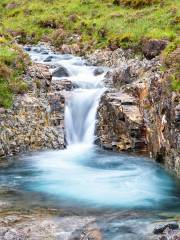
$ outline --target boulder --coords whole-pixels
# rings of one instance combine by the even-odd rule
[[[69,75],[69,74],[66,68],[62,66],[57,67],[54,71],[53,69],[52,76],[53,77],[60,77],[58,78],[63,77],[68,77]]]
[[[149,40],[144,40],[142,43],[142,51],[144,55],[147,59],[151,59],[155,57],[161,53],[161,51],[163,51],[167,45],[168,42],[164,40],[161,40],[151,39]]]

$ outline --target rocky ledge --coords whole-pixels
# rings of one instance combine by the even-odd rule
[[[64,134],[64,111],[65,93],[71,89],[71,84],[68,80],[58,81],[54,81],[49,70],[49,66],[45,64],[33,64],[28,67],[24,78],[28,84],[29,88],[29,92],[28,93],[15,96],[12,108],[8,110],[1,108],[0,111],[0,157],[10,156],[18,153],[32,150],[47,149],[47,148],[54,149],[61,149],[65,147]]]
[[[100,105],[97,114],[97,125],[96,129],[98,138],[97,141],[102,147],[119,151],[125,151],[129,150],[134,151],[148,151],[149,155],[165,165],[180,177],[180,156],[179,152],[180,146],[179,130],[180,116],[180,94],[172,91],[168,77],[168,72],[161,71],[162,62],[159,56],[149,60],[145,58],[135,56],[130,50],[125,51],[121,49],[114,50],[116,51],[104,50],[102,51],[98,50],[93,54],[87,57],[92,64],[108,66],[112,69],[106,75],[105,83],[108,89],[101,98]]]

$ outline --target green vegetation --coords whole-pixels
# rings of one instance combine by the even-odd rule
[[[57,47],[64,43],[70,44],[77,41],[77,39],[69,38],[72,34],[76,34],[80,35],[79,46],[89,45],[91,49],[104,47],[114,45],[125,48],[133,48],[139,51],[141,45],[142,39],[164,39],[169,41],[171,47],[168,47],[168,51],[171,51],[178,41],[178,33],[180,29],[179,25],[180,21],[180,0],[174,0],[98,0],[40,0],[1,0],[0,3],[0,86],[0,105],[5,106],[9,106],[12,98],[12,90],[16,92],[21,92],[17,86],[20,85],[24,92],[26,88],[20,79],[24,66],[18,67],[16,59],[20,56],[22,65],[22,53],[19,55],[19,50],[15,49],[15,44],[11,44],[12,39],[16,39],[20,43],[36,43],[40,40],[51,41],[51,43]]]
[[[1,0],[0,6],[1,18],[2,23],[0,27],[0,32],[5,32],[17,37],[22,43],[30,42],[34,43],[46,36],[47,38],[56,29],[63,29],[65,32],[63,40],[66,39],[69,34],[76,33],[81,34],[83,43],[90,42],[96,47],[106,46],[113,40],[117,38],[118,45],[124,45],[125,39],[127,42],[127,47],[138,46],[142,38],[154,38],[165,39],[173,41],[177,38],[179,27],[176,23],[179,17],[180,1],[178,0],[157,0],[121,0],[122,5],[113,4],[114,0],[70,0],[66,1],[60,0],[16,0],[14,5],[10,4],[12,0]],[[129,6],[124,6],[125,3]]]
[[[27,89],[27,85],[21,78],[21,76],[24,71],[25,67],[25,63],[27,63],[28,62],[24,60],[27,59],[22,50],[15,45],[9,42],[2,38],[0,38],[1,45],[0,46],[0,106],[9,107],[11,106],[12,100],[12,94],[15,93],[23,93],[28,90]]]

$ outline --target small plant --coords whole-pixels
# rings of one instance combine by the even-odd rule
[[[52,32],[49,36],[49,37],[51,41],[54,46],[58,47],[62,45],[66,36],[66,34],[64,30],[60,28],[61,29],[58,29]]]
[[[9,85],[10,90],[14,93],[19,94],[23,94],[27,92],[29,88],[27,83],[25,81],[16,79],[17,80],[11,81],[11,83]]]
[[[172,78],[172,82],[171,87],[172,85],[172,90],[175,91],[180,92],[180,80],[177,79],[175,75],[173,75]]]

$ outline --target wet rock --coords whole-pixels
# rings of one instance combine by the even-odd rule
[[[103,68],[96,68],[94,71],[94,75],[97,76],[103,74],[104,72]]]
[[[171,230],[175,230],[179,228],[179,225],[175,222],[171,222],[173,223],[169,223],[161,225],[155,227],[153,231],[154,234],[162,234],[167,228]]]
[[[54,70],[53,69],[52,76],[55,77],[60,77],[58,78],[63,77],[68,77],[69,75],[69,74],[66,68],[62,66],[59,66],[59,67]]]
[[[142,51],[145,56],[147,59],[151,59],[155,57],[160,54],[162,50],[164,50],[168,43],[167,41],[163,40],[149,39],[151,40],[144,40],[142,43]]]
[[[43,61],[46,62],[51,62],[53,58],[53,56],[49,56]]]
[[[65,90],[68,91],[72,90],[73,86],[72,82],[69,80],[64,79],[62,80],[54,80],[54,78],[51,82],[51,91],[61,91]]]
[[[30,46],[26,46],[25,45],[24,50],[28,52],[31,51],[31,47]]]

